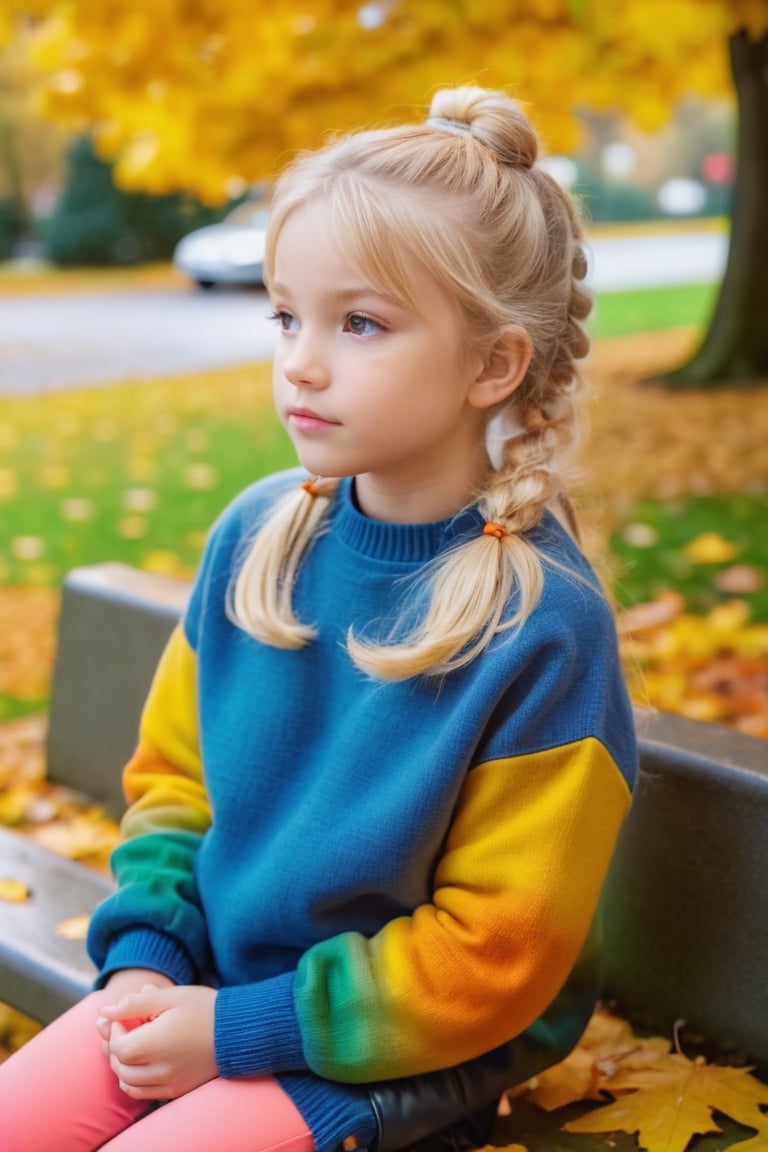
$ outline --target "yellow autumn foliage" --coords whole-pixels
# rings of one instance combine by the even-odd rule
[[[537,122],[551,151],[572,148],[578,140],[573,108],[585,105],[604,110],[622,107],[646,130],[660,127],[675,101],[693,90],[707,95],[729,91],[726,38],[741,27],[757,38],[768,30],[768,7],[763,0],[477,0],[446,5],[443,0],[285,0],[280,6],[261,0],[11,0],[0,18],[0,42],[15,33],[40,72],[39,106],[45,114],[73,127],[94,130],[101,154],[117,162],[116,177],[124,187],[160,193],[187,188],[213,204],[274,173],[296,149],[317,145],[326,133],[368,122],[421,116],[425,97],[439,85],[473,81],[505,88],[534,107]]]

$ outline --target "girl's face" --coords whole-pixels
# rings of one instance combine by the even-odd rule
[[[480,355],[467,350],[463,323],[453,301],[431,275],[414,261],[411,282],[420,312],[393,298],[355,268],[332,237],[328,206],[321,200],[292,211],[281,228],[276,245],[271,295],[280,333],[272,371],[276,408],[306,470],[325,477],[357,476],[356,494],[363,512],[375,518],[401,522],[424,522],[449,516],[470,501],[487,468],[484,446],[485,413],[475,400],[474,383],[483,366]]]

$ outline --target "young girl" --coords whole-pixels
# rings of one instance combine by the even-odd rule
[[[274,367],[274,399],[302,466],[253,485],[226,510],[212,531],[184,619],[164,653],[143,714],[138,750],[125,771],[128,811],[113,865],[119,888],[92,916],[88,948],[100,971],[98,989],[0,1067],[0,1147],[9,1152],[250,1152],[401,1148],[493,1102],[504,1089],[563,1057],[586,1025],[596,997],[594,913],[634,777],[636,752],[610,611],[576,541],[559,462],[573,435],[578,361],[589,347],[582,324],[589,310],[580,225],[572,201],[536,163],[537,137],[519,108],[502,94],[462,87],[437,94],[425,125],[359,133],[294,162],[276,188],[265,269],[279,335]]]

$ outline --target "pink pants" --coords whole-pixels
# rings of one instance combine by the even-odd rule
[[[0,1066],[0,1152],[158,1152],[313,1152],[312,1137],[296,1106],[272,1077],[235,1080],[216,1079],[179,1098],[152,1110],[145,1101],[134,1101],[121,1090],[103,1052],[94,1022],[104,993],[90,995],[32,1039]]]

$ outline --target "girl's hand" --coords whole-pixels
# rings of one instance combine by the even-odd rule
[[[159,972],[153,970],[141,968],[119,970],[110,976],[103,991],[104,996],[109,998],[109,1002],[114,1004],[126,994],[139,991],[150,984],[158,988],[173,987],[174,983],[170,978]],[[101,1014],[96,1021],[97,1030],[102,1039],[102,1048],[105,1055],[109,1056],[109,1043],[111,1032],[111,1021]],[[134,1025],[142,1022],[137,1020]]]
[[[173,986],[160,988],[154,984],[145,983],[141,990],[124,994],[115,1003],[101,1008],[101,1015],[110,1025],[107,1046],[110,1065],[124,1091],[135,1100],[169,1100],[184,1094],[219,1075],[214,1054],[214,1018],[215,990],[201,986]]]

